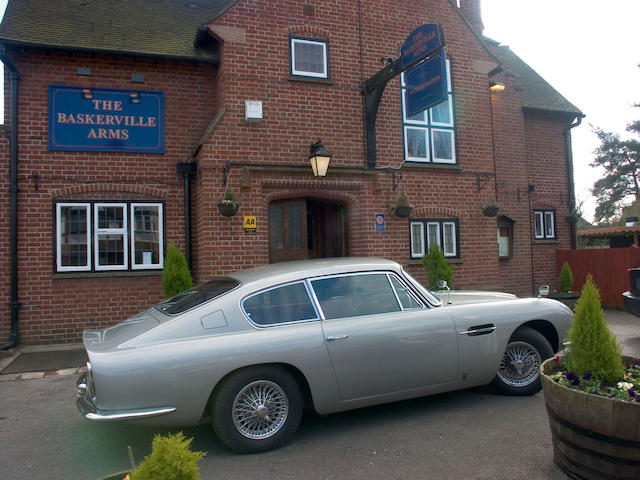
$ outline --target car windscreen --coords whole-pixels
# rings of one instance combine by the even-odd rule
[[[200,305],[225,293],[235,288],[240,285],[239,281],[230,277],[216,277],[208,281],[191,289],[177,295],[155,306],[156,309],[167,315],[175,315]]]

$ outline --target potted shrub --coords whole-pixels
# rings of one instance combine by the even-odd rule
[[[432,244],[429,248],[428,252],[422,257],[422,263],[426,270],[428,286],[432,290],[437,290],[442,288],[439,285],[439,281],[445,281],[448,287],[453,287],[453,271],[452,267],[447,261],[443,252],[437,244]]]
[[[405,218],[409,217],[414,207],[408,202],[408,198],[406,192],[402,192],[398,197],[396,204],[392,205],[392,211],[394,215],[401,218]]]
[[[179,249],[174,244],[168,244],[162,277],[162,284],[164,292],[167,298],[170,298],[189,289],[193,286],[193,280],[186,261]]]
[[[568,336],[570,343],[569,351],[564,355],[549,359],[543,363],[541,375],[544,395],[552,436],[554,461],[573,478],[640,478],[640,360],[621,356],[621,348],[605,322],[598,290],[589,275],[576,306],[574,317]]]
[[[495,201],[492,201],[482,206],[481,209],[484,215],[488,217],[493,217],[497,216],[500,207],[499,206]]]
[[[185,437],[181,431],[173,435],[169,434],[165,436],[155,435],[152,442],[152,451],[136,468],[130,450],[129,457],[133,469],[129,472],[122,472],[105,477],[101,480],[156,480],[160,479],[187,480],[198,480],[200,477],[198,463],[206,454],[205,452],[193,452],[190,448],[193,439]]]
[[[239,208],[239,203],[235,200],[235,196],[232,190],[227,190],[224,195],[222,201],[217,204],[218,209],[220,213],[224,216],[231,216],[235,215]]]
[[[568,263],[569,262],[564,262],[561,269],[557,282],[557,290],[550,294],[549,297],[559,301],[563,303],[573,310],[579,297],[579,293],[571,290],[573,283],[573,278],[572,271]]]

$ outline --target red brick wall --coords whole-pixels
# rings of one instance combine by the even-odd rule
[[[143,277],[117,273],[80,275],[54,274],[53,199],[120,200],[154,199],[165,201],[166,240],[184,249],[184,197],[183,182],[176,172],[176,163],[188,160],[195,144],[215,111],[215,69],[210,66],[117,57],[29,51],[10,52],[19,73],[19,175],[18,254],[21,344],[78,342],[83,328],[109,325],[149,306],[163,297],[160,272]],[[47,131],[48,85],[67,85],[161,91],[165,92],[165,155],[49,151]],[[8,231],[4,230],[0,240],[5,256],[0,287],[8,300]],[[8,225],[8,185],[4,186],[0,200],[3,225]],[[9,310],[5,307],[0,318],[0,333],[5,339],[9,331]],[[9,148],[2,148],[2,180],[8,183]],[[129,79],[132,72],[145,74],[145,84],[132,84]],[[82,65],[91,68],[91,77],[76,76],[76,69]],[[8,145],[8,134],[0,137],[1,147]],[[38,177],[37,183],[32,179],[34,171]],[[9,121],[8,107],[4,115]]]

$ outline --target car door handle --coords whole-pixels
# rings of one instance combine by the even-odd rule
[[[469,329],[465,331],[459,332],[460,335],[464,335],[475,336],[490,334],[496,330],[496,326],[492,324],[485,324],[483,325],[473,326],[469,328]]]
[[[327,341],[333,341],[338,340],[345,339],[349,338],[349,335],[338,335],[336,336],[331,336],[327,337]]]

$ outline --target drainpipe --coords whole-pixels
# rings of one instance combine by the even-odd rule
[[[10,186],[10,292],[11,330],[9,341],[0,346],[0,350],[7,350],[17,346],[19,341],[19,310],[20,304],[18,296],[17,231],[18,201],[18,182],[17,178],[18,162],[18,86],[19,76],[16,68],[7,57],[5,48],[0,45],[0,60],[10,72]]]
[[[184,216],[185,220],[185,256],[189,270],[192,272],[191,237],[191,225],[190,218],[191,220],[190,205],[190,185],[191,181],[195,176],[197,167],[197,163],[192,162],[177,163],[177,171],[184,179],[184,196],[185,212]]]
[[[570,214],[576,208],[575,195],[575,190],[572,149],[571,134],[571,130],[581,124],[583,116],[585,115],[581,114],[576,117],[574,122],[567,127],[564,131],[566,150],[566,160],[568,180],[569,212]],[[570,223],[571,245],[571,249],[574,250],[577,248],[577,244],[576,223]]]

